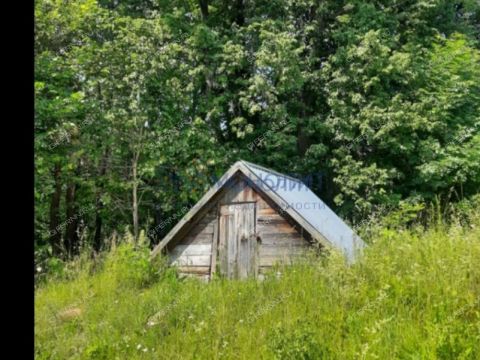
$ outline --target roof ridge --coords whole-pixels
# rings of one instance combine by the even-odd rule
[[[303,181],[299,179],[279,172],[260,165],[249,162],[244,160],[240,160],[240,162],[244,163],[247,167],[252,167],[252,166],[264,171],[265,171],[284,177],[295,181],[300,183],[306,186]]]

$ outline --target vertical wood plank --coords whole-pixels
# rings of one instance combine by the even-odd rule
[[[258,267],[259,249],[259,245],[257,239],[257,229],[256,218],[257,206],[255,206],[253,210],[253,231],[251,237],[252,260],[252,273],[255,278],[259,277],[258,276]]]
[[[236,232],[235,237],[237,244],[237,260],[236,258],[237,277],[241,279],[247,278],[249,276],[254,275],[254,257],[255,253],[254,250],[255,210],[255,203],[244,203],[240,204],[235,204],[235,228]]]
[[[221,275],[226,276],[228,275],[227,249],[226,245],[227,239],[227,228],[226,230],[227,222],[227,215],[220,215],[219,224],[219,253],[220,267],[220,271]]]
[[[250,245],[249,250],[250,254],[249,275],[255,277],[256,277],[256,207],[257,203],[252,203],[249,208],[248,212],[249,222],[249,239]]]
[[[235,278],[236,269],[237,249],[236,233],[235,229],[236,221],[235,222],[236,213],[228,215],[227,236],[227,244],[226,244],[228,256],[227,255],[228,269],[228,278]]]
[[[236,225],[237,233],[237,240],[239,247],[237,264],[238,274],[238,278],[243,279],[248,276],[248,262],[249,258],[248,249],[249,242],[248,241],[248,236],[247,232],[248,228],[248,218],[246,215],[245,206],[244,204],[238,205],[236,210],[237,220],[238,221]]]
[[[213,239],[212,244],[211,256],[210,273],[210,279],[211,279],[216,270],[217,252],[217,245],[219,240],[218,237],[218,232],[219,220],[217,219],[214,223]]]

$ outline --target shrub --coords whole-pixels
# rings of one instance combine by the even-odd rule
[[[320,346],[315,337],[314,325],[307,321],[299,321],[294,325],[293,329],[282,327],[275,328],[269,339],[269,346],[273,354],[275,359],[281,360],[296,359],[302,360],[325,359],[330,359],[330,352],[328,348]]]
[[[158,280],[160,274],[166,267],[160,264],[162,260],[158,260],[154,262],[150,261],[150,250],[145,246],[140,246],[136,247],[130,243],[124,243],[118,246],[116,250],[109,253],[105,263],[105,272],[115,277],[117,282],[120,286],[140,288],[147,286]]]

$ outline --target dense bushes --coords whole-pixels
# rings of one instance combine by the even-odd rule
[[[81,272],[68,280],[50,280],[40,285],[36,292],[36,356],[40,359],[113,359],[117,358],[168,359],[220,358],[333,359],[415,358],[428,359],[478,359],[480,355],[480,223],[478,213],[470,213],[471,225],[462,227],[454,223],[448,226],[437,225],[426,231],[418,227],[411,229],[378,228],[361,260],[352,266],[347,266],[342,257],[334,253],[324,259],[308,260],[289,268],[277,268],[264,282],[215,280],[206,284],[191,279],[181,280],[162,264],[153,265],[147,261],[149,252],[127,245],[121,245],[92,270]]]
[[[432,202],[436,194],[453,203],[476,194],[480,186],[480,42],[480,6],[477,0],[281,0],[233,1],[216,0],[188,1],[36,0],[35,5],[35,237],[36,265],[51,256],[71,258],[84,243],[98,251],[108,248],[108,237],[128,226],[136,236],[144,228],[157,243],[184,214],[236,160],[243,159],[308,180],[312,188],[334,211],[357,223],[381,207],[397,206],[401,200]],[[209,10],[202,14],[200,3]]]
[[[150,260],[150,251],[147,247],[142,247],[135,249],[133,245],[127,243],[119,247],[115,253],[110,253],[106,260],[104,271],[109,273],[115,280],[119,286],[124,287],[140,288],[152,284],[158,277],[159,271]]]

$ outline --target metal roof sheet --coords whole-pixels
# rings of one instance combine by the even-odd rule
[[[353,259],[356,250],[365,246],[361,238],[337,215],[312,191],[301,181],[291,177],[249,162],[242,161],[258,178],[256,184],[262,186],[264,191],[274,191],[283,201],[282,208],[290,207],[296,212],[307,222],[319,232],[334,246],[342,250],[349,259]]]

